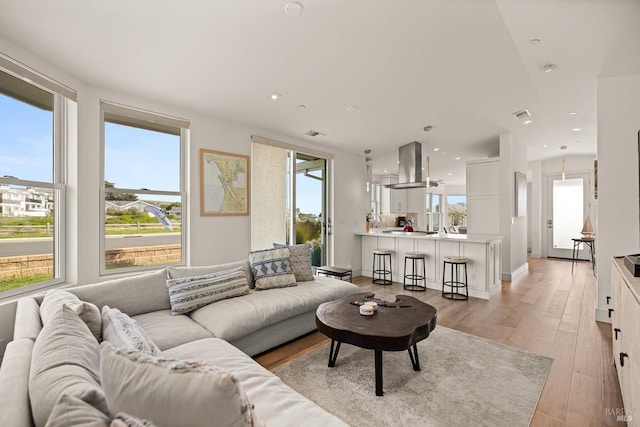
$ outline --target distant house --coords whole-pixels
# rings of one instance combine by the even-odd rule
[[[8,185],[0,185],[0,216],[11,217],[44,217],[51,216],[54,208],[54,198],[52,189],[35,188],[31,187],[25,189],[19,188],[13,188]]]

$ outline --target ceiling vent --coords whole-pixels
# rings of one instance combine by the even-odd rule
[[[523,120],[527,119],[531,117],[531,113],[527,110],[529,109],[524,109],[513,113],[514,116],[519,120]]]
[[[306,132],[304,134],[308,136],[314,137],[319,136],[326,136],[326,134],[321,132],[310,129]]]

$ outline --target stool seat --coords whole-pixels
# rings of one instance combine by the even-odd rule
[[[405,255],[406,257],[411,258],[426,258],[427,256],[427,254],[419,252],[406,252]]]
[[[465,257],[445,256],[444,259],[445,262],[450,263],[454,263],[458,264],[465,263],[467,262],[467,258]]]
[[[394,252],[392,250],[382,249],[374,249],[373,253],[375,254],[382,255],[390,255]]]

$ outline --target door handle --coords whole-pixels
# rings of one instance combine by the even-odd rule
[[[618,340],[618,335],[621,331],[621,329],[619,328],[614,328],[615,338],[615,340]]]
[[[610,296],[606,296],[606,303],[609,304],[610,304],[611,297]]]
[[[621,352],[619,357],[620,361],[620,366],[623,367],[624,365],[624,358],[627,357],[627,358],[629,357],[627,353],[625,353]]]
[[[611,318],[612,314],[613,311],[614,313],[614,309],[610,309],[612,308],[608,309],[608,317]]]

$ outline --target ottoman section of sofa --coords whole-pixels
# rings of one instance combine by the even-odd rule
[[[360,288],[348,282],[322,277],[318,277],[315,281],[298,282],[297,286],[264,290],[254,290],[251,294],[223,300],[198,309],[190,313],[191,318],[209,330],[215,337],[233,341],[266,327],[308,312],[314,312],[321,303],[338,299],[348,295],[360,292]]]

